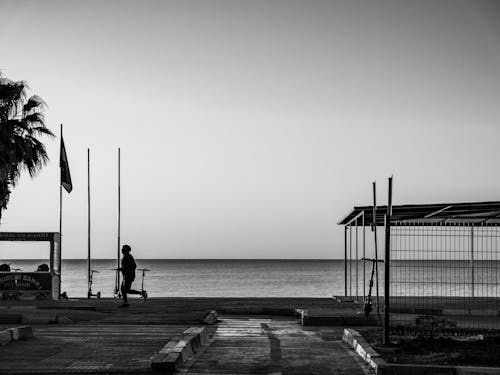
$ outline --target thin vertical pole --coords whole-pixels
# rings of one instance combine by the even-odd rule
[[[380,314],[379,291],[379,287],[378,256],[378,251],[377,228],[377,222],[376,213],[377,209],[376,196],[376,182],[373,182],[373,200],[372,225],[372,229],[374,232],[374,242],[375,262],[376,284],[376,292],[377,310],[377,314]]]
[[[347,226],[345,226],[344,229],[344,278],[345,280],[344,281],[345,297],[347,297]]]
[[[62,242],[62,179],[61,160],[60,163],[60,181],[59,188],[60,186],[59,193],[60,202],[59,209],[60,207],[59,214],[59,230],[61,238],[61,244]],[[60,154],[62,151],[62,146],[63,128],[63,124],[61,124],[60,127]],[[61,159],[61,154],[60,156],[60,161]]]
[[[117,248],[117,268],[121,267],[120,266],[120,261],[121,229],[121,155],[120,148],[118,148],[118,225]],[[121,272],[117,271],[117,294],[119,293],[120,287],[120,273]]]
[[[352,226],[350,223],[349,228],[349,298],[352,299]]]
[[[364,210],[362,216],[363,236],[363,259],[367,258],[366,257],[365,237],[365,217]],[[366,285],[366,261],[363,261],[363,300],[365,300],[366,296],[366,289],[365,291]]]
[[[471,225],[471,244],[470,248],[471,250],[470,254],[471,258],[470,264],[471,268],[471,295],[473,299],[475,295],[475,284],[474,255],[474,227],[475,226]]]
[[[392,209],[392,175],[389,179],[388,200],[386,217],[385,218],[385,257],[384,288],[384,310],[383,343],[388,345],[389,341],[389,325],[390,303],[390,239],[390,229]]]
[[[90,288],[91,268],[91,236],[90,238],[91,230],[91,221],[90,217],[91,213],[90,208],[90,151],[91,150],[87,149],[87,162],[88,188],[88,197],[87,195],[88,201],[88,289],[90,293]]]
[[[355,269],[356,275],[356,284],[355,282],[356,288],[356,301],[358,301],[359,297],[358,289],[359,291],[358,285],[358,281],[359,277],[358,272],[358,261],[359,257],[358,252],[358,218],[356,218],[355,223],[355,234],[356,238],[355,243],[356,265]]]
[[[59,232],[60,236],[59,251],[59,261],[58,259],[59,265],[58,264],[59,272],[59,285],[61,285],[62,273],[61,266],[62,260],[61,262],[62,254],[62,241],[63,243],[62,234],[62,181],[61,158],[62,146],[63,138],[62,140],[63,134],[63,124],[60,124],[60,161],[59,165],[60,167],[60,171],[59,176],[60,174],[59,195]]]

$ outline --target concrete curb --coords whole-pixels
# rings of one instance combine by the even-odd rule
[[[0,306],[0,310],[15,310],[30,311],[39,309],[40,310],[78,310],[93,311],[97,311],[96,306],[90,306],[84,305],[80,306],[76,305],[71,305],[49,306],[25,305],[4,305]]]
[[[132,369],[130,370],[122,369],[90,370],[84,370],[86,369],[78,370],[64,370],[50,371],[40,370],[37,368],[29,368],[20,370],[12,371],[4,371],[0,369],[0,375],[64,375],[90,375],[88,374],[97,375],[151,375],[151,370],[147,368],[143,369]]]
[[[18,327],[10,328],[0,331],[0,345],[6,345],[13,341],[28,339],[33,337],[33,331],[31,326],[22,326]]]
[[[442,366],[424,365],[402,364],[385,364],[380,367],[376,374],[389,375],[397,375],[401,374],[410,375],[484,375],[496,375],[500,374],[500,368],[475,367],[457,366]]]
[[[359,332],[353,329],[348,329],[344,329],[342,340],[354,349],[363,360],[366,363],[375,370],[376,373],[379,374],[380,367],[386,365],[386,364],[380,356],[364,339]]]
[[[10,331],[8,330],[2,330],[4,331],[0,331],[0,345],[5,345],[9,344],[12,340],[12,335]]]
[[[385,362],[380,356],[355,329],[344,329],[344,331],[342,339],[357,352],[364,362],[370,366],[374,370],[377,375],[396,375],[400,374],[411,375],[477,375],[481,374],[488,375],[500,375],[500,368],[492,367],[456,366],[419,365],[411,364],[390,364]]]
[[[33,312],[26,312],[23,314],[11,313],[7,314],[1,313],[0,316],[0,324],[59,324],[74,324],[73,320],[64,315],[57,315],[53,314],[45,315],[39,315]]]
[[[262,315],[285,316],[295,316],[297,310],[291,307],[289,308],[283,308],[275,307],[277,308],[269,307],[254,307],[248,306],[250,307],[226,307],[218,310],[223,314],[239,315],[240,314],[246,315],[250,314],[255,315]]]
[[[190,357],[194,355],[201,346],[208,344],[208,334],[205,327],[191,327],[184,331],[181,336],[177,339],[169,341],[151,360],[151,368],[153,372],[173,373],[180,368]]]
[[[35,307],[38,309],[45,310],[76,310],[93,311],[97,311],[97,307],[95,306],[76,306],[72,305],[66,306],[67,305],[64,305],[60,306],[39,306]]]
[[[418,308],[396,307],[391,307],[391,313],[399,314],[418,315],[425,315],[448,316],[455,316],[468,317],[472,316],[470,309],[432,309]],[[480,311],[474,311],[474,316],[480,316],[497,317],[500,315],[500,311],[495,309],[483,309]]]
[[[372,315],[367,317],[363,315],[356,316],[354,315],[335,315],[315,316],[311,316],[308,310],[297,309],[296,312],[301,325],[306,326],[380,326],[380,321]]]

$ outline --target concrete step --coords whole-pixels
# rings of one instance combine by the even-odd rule
[[[381,322],[380,318],[375,314],[373,314],[366,316],[360,313],[347,314],[334,311],[324,310],[301,310],[297,310],[299,323],[304,326],[379,326]]]

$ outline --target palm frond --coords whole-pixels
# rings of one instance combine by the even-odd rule
[[[10,117],[14,117],[21,111],[27,96],[27,84],[22,81],[15,82],[11,80],[4,78],[0,78],[0,120]]]
[[[39,111],[40,111],[46,108],[46,104],[38,95],[34,95],[32,96],[31,96],[23,107],[23,111],[25,114],[35,109]]]
[[[12,188],[16,185],[23,171],[27,171],[33,178],[49,160],[46,149],[39,137],[44,135],[55,136],[46,126],[43,112],[46,107],[45,103],[37,94],[27,98],[28,85],[23,81],[13,81],[5,78],[0,71],[0,211],[6,208]]]
[[[34,177],[42,167],[44,165],[48,162],[48,157],[45,146],[37,138],[29,136],[18,137],[16,148],[16,154],[15,159],[17,159],[17,164],[20,165],[20,169],[24,169],[29,173],[31,177]],[[19,174],[20,170],[18,170],[16,174]]]
[[[35,136],[46,135],[51,137],[55,137],[55,136],[50,129],[49,129],[45,126],[37,126],[39,127],[35,127],[31,128],[32,132],[32,135]]]
[[[33,112],[33,113],[25,115],[22,119],[27,125],[28,129],[33,127],[33,125],[38,124],[44,126],[45,126],[45,118],[43,114],[38,112]]]
[[[9,200],[10,194],[11,193],[9,183],[5,180],[1,180],[0,183],[0,210],[2,210],[6,209]]]

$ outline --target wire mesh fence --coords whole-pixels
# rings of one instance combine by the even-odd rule
[[[345,235],[345,256],[344,261],[345,271],[345,289],[344,298],[350,301],[357,302],[361,309],[370,299],[374,313],[380,314],[383,304],[383,300],[381,297],[383,293],[383,261],[377,254],[374,243],[374,230],[365,219],[363,213],[356,217],[344,227]],[[383,227],[378,227],[379,236],[383,238],[382,233]]]
[[[459,222],[455,223],[443,222],[433,223],[411,222],[405,221],[391,224],[390,251],[390,327],[392,331],[413,329],[417,332],[448,333],[454,334],[461,333],[499,331],[500,327],[500,228],[495,225]]]
[[[345,234],[346,238],[345,247],[345,269],[346,273],[345,286],[345,296],[361,303],[367,294],[367,280],[369,276],[369,269],[363,259],[367,255],[366,242],[366,227],[360,223],[362,218],[359,218],[359,225],[357,218],[352,224],[345,227]]]

